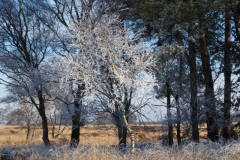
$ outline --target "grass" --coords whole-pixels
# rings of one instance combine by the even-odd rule
[[[37,160],[91,160],[130,160],[128,159],[135,160],[194,160],[226,160],[230,159],[232,160],[236,160],[240,159],[240,145],[239,141],[233,141],[233,142],[226,144],[206,142],[202,142],[198,144],[193,143],[185,144],[179,147],[177,146],[170,147],[164,146],[157,142],[145,143],[137,143],[136,148],[135,154],[131,154],[129,148],[122,150],[116,147],[102,146],[92,145],[94,146],[80,145],[77,149],[72,149],[67,146],[49,147],[32,146],[32,148],[23,148],[15,149],[27,153],[28,150],[30,154],[28,154],[26,159]],[[22,157],[13,153],[15,159],[21,159]]]
[[[85,125],[81,130],[80,141],[80,145],[95,145],[108,146],[117,145],[118,141],[117,128],[112,125]],[[20,126],[0,126],[0,147],[15,146],[41,145],[43,144],[42,139],[42,131],[40,126],[37,127],[33,138],[27,141],[26,138],[26,127]],[[166,126],[159,124],[151,124],[146,125],[131,125],[135,135],[135,140],[137,143],[146,142],[157,142],[162,135],[167,133]],[[57,145],[60,144],[68,144],[70,140],[71,134],[71,127],[65,129],[61,135],[57,138],[53,138],[51,134],[52,132],[51,127],[49,127],[49,137],[51,144]],[[200,138],[206,138],[206,126],[199,127],[200,133]],[[174,139],[176,140],[176,131],[174,128],[175,135]],[[130,143],[130,139],[128,137],[127,141]]]
[[[109,146],[118,144],[117,128],[112,125],[85,125],[81,130],[80,141],[80,145],[98,145]],[[26,127],[18,126],[0,126],[0,147],[13,146],[13,145],[18,146],[39,145],[43,144],[42,139],[42,132],[41,127],[38,127],[35,132],[35,134],[32,140],[26,140]],[[157,141],[163,132],[161,125],[157,125],[153,124],[155,125],[150,125],[146,126],[136,125],[132,126],[135,133],[136,142],[140,142],[149,141],[153,142]],[[51,127],[49,127],[49,138],[51,143],[55,145],[69,143],[71,135],[71,127],[67,128],[59,137],[53,138],[51,134]],[[128,141],[129,143],[129,138]]]
[[[177,146],[176,144],[172,147],[163,146],[159,139],[162,134],[166,134],[166,126],[158,124],[152,125],[133,125],[132,128],[135,132],[136,146],[135,155],[130,154],[130,143],[128,137],[128,146],[124,149],[120,149],[117,147],[113,147],[118,144],[117,133],[117,129],[111,125],[101,125],[97,126],[93,125],[87,125],[81,129],[80,144],[77,149],[73,149],[69,148],[69,140],[71,132],[70,128],[66,129],[58,138],[51,138],[51,127],[49,127],[49,137],[52,145],[49,147],[44,147],[41,137],[42,133],[40,126],[37,129],[35,135],[32,141],[26,141],[26,128],[21,126],[0,126],[0,146],[2,155],[6,153],[15,159],[24,159],[21,157],[27,157],[27,159],[36,160],[70,160],[68,159],[76,160],[80,159],[103,160],[125,160],[129,159],[134,160],[163,160],[167,159],[180,160],[214,159],[232,159],[230,160],[240,159],[240,141],[233,141],[230,143],[225,144],[217,143],[212,143],[206,140],[202,140],[202,142],[198,144],[190,143]],[[204,138],[206,135],[205,126],[200,127],[201,132],[200,136]]]

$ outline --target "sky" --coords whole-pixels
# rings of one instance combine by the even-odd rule
[[[6,91],[4,89],[4,85],[1,85],[0,83],[0,99],[4,97],[6,95]],[[0,104],[0,108],[4,107],[6,105],[1,103]]]

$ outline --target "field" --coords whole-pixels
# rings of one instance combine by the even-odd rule
[[[81,130],[80,141],[80,145],[87,145],[91,144],[92,145],[109,146],[113,146],[118,144],[117,128],[111,125],[85,125]],[[40,126],[37,127],[33,139],[30,134],[30,140],[26,141],[26,127],[20,126],[0,126],[0,147],[15,146],[39,145],[43,144],[41,137],[42,137],[42,131]],[[163,134],[167,134],[166,126],[159,124],[150,124],[146,125],[133,125],[132,128],[135,134],[135,142],[155,142],[159,140]],[[50,125],[49,130],[49,137],[51,144],[57,145],[58,144],[68,144],[71,136],[71,127],[67,127],[59,137],[53,139],[51,132],[52,132],[52,128]],[[201,132],[199,137],[206,138],[205,126],[200,127]],[[56,126],[55,132],[57,131],[59,126]],[[176,134],[176,130],[174,128],[175,136]],[[63,130],[63,127],[59,128]],[[127,140],[129,141],[129,137]],[[176,140],[176,135],[175,139]]]
[[[114,126],[110,125],[85,125],[81,130],[80,140],[80,144],[87,145],[91,144],[92,145],[98,145],[105,146],[118,145],[117,130]],[[34,137],[27,141],[26,140],[26,127],[20,126],[0,126],[0,147],[4,147],[14,145],[20,146],[33,145],[40,145],[43,143],[41,138],[42,136],[42,131],[40,126],[36,129]],[[161,135],[161,125],[149,125],[145,126],[137,125],[132,126],[135,133],[135,137],[137,142],[152,141],[157,141]],[[51,125],[49,128],[49,134],[50,142],[55,145],[60,144],[65,144],[69,142],[71,135],[71,127],[67,127],[59,137],[53,138],[51,133],[52,131]],[[56,126],[55,132],[57,131],[59,126]],[[63,127],[60,128],[63,129]]]
[[[118,143],[116,128],[110,125],[101,125],[97,126],[93,125],[87,125],[81,129],[80,144],[77,149],[72,149],[68,147],[71,131],[69,127],[57,138],[52,138],[51,131],[51,127],[48,128],[50,132],[49,137],[52,145],[49,147],[44,147],[41,138],[41,128],[38,127],[32,141],[26,141],[26,128],[21,126],[0,126],[0,146],[2,157],[2,159],[15,159],[20,159],[43,160],[47,159],[54,160],[76,160],[80,159],[103,160],[118,160],[122,159],[127,160],[127,159],[136,160],[160,160],[164,159],[182,160],[209,159],[230,159],[234,160],[240,159],[240,141],[233,141],[226,143],[213,143],[205,139],[206,135],[205,126],[200,126],[201,134],[201,143],[197,144],[193,143],[186,143],[180,146],[175,143],[173,147],[163,146],[159,139],[164,134],[166,134],[166,126],[158,124],[154,124],[150,125],[133,125],[132,127],[135,133],[136,141],[136,147],[135,154],[130,154],[130,146],[129,141],[127,148],[123,149],[116,147]]]

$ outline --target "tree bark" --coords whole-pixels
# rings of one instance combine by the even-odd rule
[[[50,144],[50,142],[48,136],[48,124],[46,115],[45,110],[44,97],[43,99],[42,91],[40,91],[38,92],[39,106],[38,111],[42,120],[42,124],[43,134],[42,138],[45,145],[45,146],[49,146]]]
[[[239,27],[240,12],[240,5],[239,3],[237,4],[233,4],[235,5],[231,7],[231,12],[233,13],[233,17],[234,25],[236,36],[236,40],[240,41],[240,33],[239,29],[240,25]],[[225,22],[225,32],[226,30],[226,29],[230,31],[230,28],[226,27],[229,26],[229,24],[228,23],[230,22],[227,22],[226,24]],[[229,17],[229,15],[226,15],[225,18],[226,18],[225,21],[228,21],[229,21],[231,17]],[[226,8],[226,9],[225,13],[227,14],[227,11],[229,11],[229,8]],[[225,37],[228,37],[228,35],[225,35]],[[226,6],[227,7],[227,3]],[[225,41],[226,43],[226,40]],[[226,25],[227,24],[227,26]]]
[[[122,140],[123,138],[123,145],[124,143],[126,148],[127,140],[127,128],[125,126],[123,129],[123,135]]]
[[[129,127],[129,123],[127,121],[126,116],[123,110],[122,115],[124,121],[125,127],[126,127],[128,132],[129,132],[130,136],[131,144],[131,153],[134,153],[135,147],[135,141],[134,134],[130,126]]]
[[[124,125],[126,128],[130,136],[131,144],[131,152],[133,155],[135,148],[135,141],[134,134],[128,122],[128,120],[126,116],[125,110],[122,108],[122,104],[119,104],[119,108],[121,113],[121,115],[123,119]],[[121,102],[120,98],[118,102]]]
[[[170,108],[171,108],[170,99],[171,94],[170,87],[168,83],[169,82],[166,82],[167,90],[167,110],[168,126],[168,142],[169,146],[172,146],[173,142],[173,133],[172,120]]]
[[[202,65],[203,73],[204,77],[205,91],[205,104],[207,111],[206,113],[207,117],[207,137],[212,141],[214,141],[218,139],[218,129],[217,124],[215,121],[217,115],[215,102],[214,89],[214,85],[212,77],[212,72],[210,62],[210,57],[207,48],[206,36],[205,26],[202,26],[201,21],[200,24],[200,31],[201,35],[200,42],[200,49]]]
[[[178,145],[181,145],[181,117],[180,108],[178,96],[176,97],[178,98],[175,98],[177,104],[176,108],[177,106],[177,129],[176,127],[177,131],[177,139]]]
[[[70,147],[76,148],[78,146],[80,139],[80,114],[79,109],[80,109],[79,105],[80,106],[78,102],[75,101],[75,105],[74,103],[75,108],[74,115],[72,117],[72,131],[71,136]]]
[[[193,41],[189,40],[189,52],[188,61],[190,69],[190,87],[191,97],[190,102],[191,114],[190,118],[191,117],[192,135],[192,137],[193,141],[198,143],[199,142],[199,138],[198,121],[198,112],[197,95],[197,82],[196,65],[196,59],[195,44]],[[189,28],[189,32],[188,30],[190,36],[193,36],[193,29],[191,28]]]
[[[123,146],[126,147],[126,146],[127,140],[126,142],[127,134],[128,130],[124,122],[124,121],[123,117],[119,117],[119,114],[120,116],[122,112],[120,111],[119,113],[119,107],[117,102],[116,105],[115,110],[116,114],[113,114],[114,119],[118,129],[119,145],[119,146]],[[126,115],[129,115],[130,111],[130,108],[132,96],[132,87],[129,92],[128,92],[127,88],[124,88],[124,99],[123,103],[124,107],[124,112],[125,114],[127,123],[129,123],[129,117],[127,116]]]
[[[124,142],[123,133],[123,129],[124,127],[120,125],[117,125],[118,131],[119,147],[120,146],[122,146],[126,147],[126,142]]]
[[[169,90],[170,94],[171,95],[173,96],[177,104],[176,109],[177,107],[177,139],[179,146],[181,143],[181,134],[180,136],[181,130],[180,132],[181,118],[180,110],[179,101],[179,97],[176,93],[175,95],[171,87],[167,81],[166,86],[167,84],[167,89]],[[166,103],[169,103],[170,107],[169,106],[169,110],[171,106],[170,101],[170,99],[169,93],[166,93],[169,95],[167,96],[169,99],[167,99],[168,102]],[[170,116],[169,114],[169,119],[171,119],[171,112],[170,114],[169,112]],[[170,132],[172,132],[171,134],[173,135],[173,131]],[[171,121],[173,120],[169,120]],[[172,138],[173,140],[173,137]]]
[[[129,117],[125,115],[127,114],[128,115],[130,111],[131,98],[132,94],[132,87],[129,94],[128,93],[126,88],[125,87],[124,96],[124,103],[123,101],[124,108],[123,108],[121,103],[121,99],[118,99],[118,101],[119,103],[116,102],[116,111],[120,111],[121,115],[121,117],[116,117],[120,114],[117,113],[115,117],[115,121],[117,122],[118,132],[119,140],[119,146],[123,146],[126,147],[126,143],[127,133],[129,133],[131,141],[131,152],[134,153],[135,143],[134,134],[130,126],[129,125]],[[116,120],[117,118],[117,121]],[[122,125],[123,124],[125,125]]]
[[[26,139],[28,142],[30,134],[31,130],[31,122],[32,118],[31,111],[29,111],[27,103],[27,99],[24,95],[23,100],[23,104],[25,109],[26,115],[25,114],[26,120],[26,126],[27,130]]]
[[[31,130],[31,126],[29,125],[31,125],[29,120],[27,120],[27,132],[26,139],[28,142]]]
[[[224,105],[223,109],[224,115],[224,119],[223,134],[222,136],[227,139],[230,139],[231,137],[231,123],[230,118],[231,100],[231,71],[232,73],[231,65],[230,56],[231,58],[230,48],[231,42],[230,37],[231,27],[230,20],[231,18],[229,14],[229,10],[226,2],[225,21],[225,35],[224,54],[224,76],[225,80],[224,91]]]
[[[177,120],[178,118],[177,123],[177,137],[178,145],[181,145],[181,116],[179,103],[177,100]]]
[[[177,137],[178,145],[182,144],[181,143],[181,110],[179,102],[179,99],[178,94],[175,99],[176,99],[177,105],[177,119],[178,117],[177,124]],[[182,90],[183,74],[184,71],[182,70],[184,70],[183,67],[183,58],[184,57],[180,56],[180,64],[179,79],[180,83],[179,81],[179,89],[181,93]]]
[[[178,145],[182,144],[181,143],[181,108],[179,102],[179,97],[180,96],[176,95],[174,96],[177,103],[177,137]],[[182,91],[183,77],[184,69],[184,65],[183,58],[182,54],[179,58],[179,79],[178,83],[180,94]],[[184,46],[181,36],[179,31],[176,31],[175,36],[177,40],[178,44],[180,44],[180,46]]]
[[[72,131],[71,136],[70,147],[76,148],[78,146],[80,139],[80,128],[83,124],[82,125],[80,121],[81,115],[81,110],[80,112],[82,105],[82,99],[84,95],[85,86],[83,83],[82,85],[78,85],[78,90],[76,94],[76,98],[74,104],[74,112],[72,116]]]
[[[189,54],[186,54],[186,59],[187,57],[189,67],[190,69],[190,73],[189,77],[190,81],[190,90],[191,94],[190,103],[190,120],[192,128],[192,140],[195,142],[199,143],[199,139],[198,120],[198,113],[197,94],[197,75],[196,62],[196,58],[195,43],[194,41],[190,39],[189,42],[188,48]],[[192,19],[190,19],[190,23],[188,28],[188,32],[189,38],[194,37],[195,31],[195,27],[194,23]],[[192,2],[192,0],[187,1],[191,4]],[[194,9],[192,8],[191,8],[192,10]]]
[[[111,114],[114,120],[114,122],[118,130],[118,142],[119,142],[118,144],[121,148],[122,146],[126,147],[126,139],[124,139],[123,131],[124,127],[124,123],[122,118],[121,113],[119,110],[118,104],[116,102],[115,105],[115,109],[114,113]]]
[[[132,97],[132,89],[131,87],[129,92],[128,92],[127,88],[123,88],[125,89],[124,94],[124,100],[125,114],[127,114],[127,115],[126,119],[129,124],[129,118],[130,108]],[[125,126],[123,129],[123,135],[122,139],[123,137],[123,142],[125,145],[126,146],[127,130],[127,129]]]
[[[127,128],[126,127],[121,125],[117,125],[118,131],[119,145],[120,147],[124,146],[122,147],[126,147],[126,143],[127,133]]]

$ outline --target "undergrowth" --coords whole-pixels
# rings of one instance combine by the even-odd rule
[[[81,160],[112,160],[110,159],[117,160],[156,160],[198,160],[202,159],[211,160],[225,160],[227,159],[236,160],[240,159],[240,145],[239,141],[233,141],[226,143],[215,143],[209,142],[193,143],[193,142],[179,146],[175,144],[172,147],[164,146],[159,142],[157,143],[140,143],[136,145],[135,155],[130,153],[130,146],[126,148],[111,147],[101,146],[80,146],[77,148],[69,148],[69,146],[53,146],[49,147],[37,146],[33,146],[17,148],[5,148],[1,150],[2,156],[1,160],[4,159],[4,154],[6,159],[19,159],[42,160]]]

